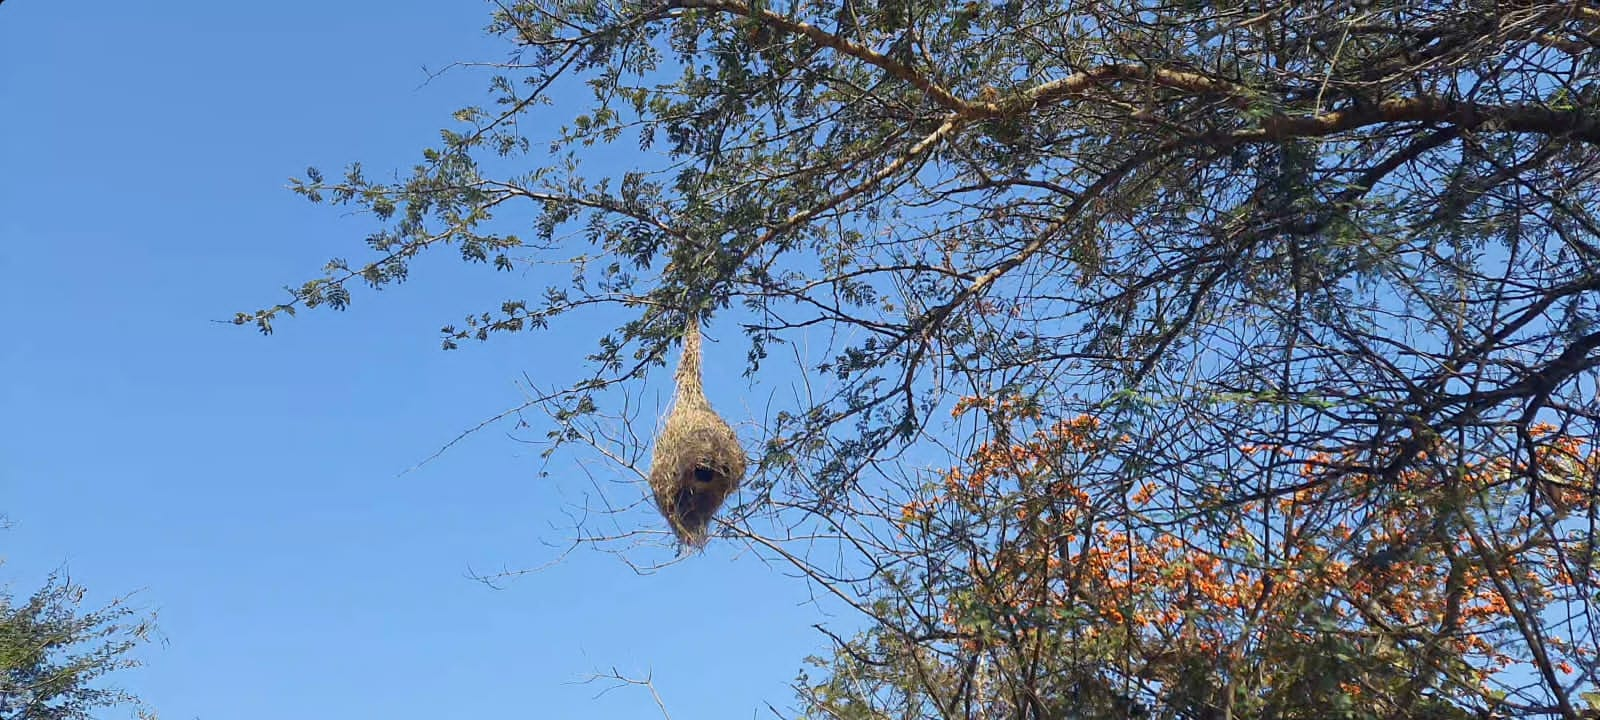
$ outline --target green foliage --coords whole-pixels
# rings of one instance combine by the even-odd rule
[[[9,596],[0,597],[0,720],[89,720],[100,710],[127,705],[139,707],[135,696],[105,685],[106,676],[139,665],[129,654],[151,633],[149,621],[120,599],[102,608],[85,611],[80,609],[86,590],[61,577],[52,575],[42,588],[20,603]]]
[[[1600,317],[1600,53],[1592,52],[1600,12],[1556,0],[1278,3],[829,0],[518,0],[498,5],[488,29],[511,44],[482,107],[464,108],[410,171],[382,181],[354,163],[341,175],[310,170],[293,187],[311,201],[358,208],[375,221],[361,260],[335,259],[281,304],[234,316],[264,332],[299,307],[346,308],[360,290],[404,282],[421,254],[452,246],[465,262],[501,271],[538,266],[540,285],[441,328],[446,349],[508,333],[543,332],[561,315],[620,309],[624,319],[592,333],[591,374],[568,380],[534,401],[552,416],[551,448],[614,439],[605,414],[625,415],[689,317],[736,322],[748,337],[747,372],[759,377],[785,343],[801,349],[794,369],[828,384],[773,404],[756,425],[761,456],[746,493],[800,543],[815,529],[855,549],[874,579],[888,560],[922,556],[891,530],[890,492],[923,484],[904,457],[961,459],[1007,425],[940,423],[958,396],[1022,396],[1051,418],[1092,415],[1121,437],[1082,466],[1098,476],[1097,512],[1127,515],[1126,489],[1150,481],[1176,490],[1162,522],[1197,524],[1197,533],[1242,518],[1241,507],[1319,492],[1315,532],[1451,493],[1396,491],[1404,477],[1459,478],[1467,464],[1506,460],[1506,484],[1551,482],[1534,458],[1538,421],[1575,440],[1599,440]],[[1110,682],[1136,649],[1115,643],[1034,660],[1050,696],[1007,705],[1028,717],[1114,715],[1159,697],[1174,717],[1205,717],[1221,708],[1361,717],[1350,690],[1316,684],[1317,673],[1344,672],[1387,692],[1408,669],[1383,666],[1384,649],[1342,627],[1288,676],[1243,686],[1240,659],[1198,654],[1171,661],[1194,670],[1188,693],[1134,695]],[[980,678],[965,656],[927,656],[939,641],[914,632],[917,605],[972,578],[907,588],[861,643],[842,645],[810,709],[841,717],[983,716],[982,709],[950,704],[948,678]],[[1486,710],[1494,691],[1509,694],[1499,711],[1572,713],[1579,684],[1564,688],[1545,640],[1558,620],[1588,636],[1593,598],[1529,592],[1516,603],[1529,620],[1504,632],[1505,652],[1540,666],[1538,683],[1438,699],[1439,707]],[[1494,527],[1568,531],[1534,502],[1489,513],[1440,505],[1440,515],[1494,518]],[[1265,518],[1248,560],[1269,565],[1282,534]],[[1332,470],[1307,479],[1292,467],[1324,456]],[[1276,708],[1273,691],[1318,702]],[[1455,449],[1452,466],[1429,452],[1443,440]],[[973,527],[952,524],[941,537],[952,545]],[[1348,488],[1354,477],[1379,478],[1379,490]],[[885,588],[871,584],[857,593],[871,607]],[[1582,556],[1585,539],[1570,538],[1562,551]],[[1589,680],[1594,662],[1568,652]],[[594,172],[621,157],[625,171]]]

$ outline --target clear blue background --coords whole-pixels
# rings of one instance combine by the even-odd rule
[[[790,703],[789,684],[805,655],[827,649],[811,622],[854,623],[810,604],[805,584],[729,544],[653,575],[637,575],[614,556],[586,550],[497,592],[468,578],[468,570],[537,566],[556,557],[588,480],[566,467],[541,480],[536,450],[493,427],[416,472],[399,474],[466,427],[519,402],[519,377],[569,379],[594,339],[581,324],[444,353],[438,349],[438,327],[531,288],[528,278],[464,267],[447,251],[417,267],[413,281],[376,296],[363,292],[349,313],[316,312],[285,321],[274,338],[212,321],[280,300],[280,287],[307,279],[332,255],[358,257],[368,220],[307,203],[284,188],[311,163],[332,170],[359,159],[375,174],[408,168],[457,106],[482,101],[483,75],[457,72],[427,83],[427,72],[457,60],[500,59],[508,48],[480,32],[491,6],[474,2],[86,2],[11,0],[0,6],[0,332],[0,509],[15,525],[0,535],[1,577],[21,593],[63,564],[100,602],[133,589],[137,605],[158,611],[163,642],[140,653],[148,666],[118,676],[165,718],[657,717],[647,691],[580,684],[593,671],[649,672],[675,718],[753,717]],[[712,377],[713,400],[738,393],[736,372]]]

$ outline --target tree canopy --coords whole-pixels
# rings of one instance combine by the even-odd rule
[[[360,288],[402,282],[417,255],[446,247],[499,270],[554,262],[571,272],[442,330],[443,345],[547,329],[557,317],[616,307],[630,319],[596,337],[592,370],[529,402],[548,412],[552,452],[592,448],[624,466],[641,457],[632,434],[612,429],[693,316],[742,328],[752,376],[786,369],[823,380],[744,428],[757,463],[722,531],[790,561],[858,606],[873,624],[800,681],[800,714],[817,717],[1578,717],[1596,707],[1594,538],[1600,381],[1600,6],[1581,1],[1052,2],[507,0],[488,26],[511,46],[490,80],[492,103],[463,109],[410,173],[376,181],[357,163],[337,177],[312,169],[294,187],[311,200],[358,207],[375,219],[361,260],[336,259],[281,304],[235,317],[266,332],[299,308],[348,306]],[[619,152],[634,164],[619,176],[587,170]]]
[[[86,589],[59,576],[53,576],[28,598],[14,599],[8,594],[0,594],[0,720],[88,720],[104,709],[121,706],[140,707],[133,695],[105,684],[107,675],[138,665],[129,653],[149,636],[150,621],[120,599],[98,609],[81,611]]]

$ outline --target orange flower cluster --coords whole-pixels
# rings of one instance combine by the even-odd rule
[[[1090,415],[1044,423],[1037,408],[1013,399],[969,398],[957,404],[957,414],[980,408],[1011,425],[971,453],[964,467],[951,470],[924,496],[904,505],[901,521],[908,527],[946,512],[981,530],[990,551],[966,568],[973,582],[945,611],[945,620],[973,646],[1005,637],[1043,642],[1064,630],[1044,631],[1038,617],[1068,617],[1075,642],[1115,638],[1127,652],[1146,663],[1146,676],[1178,683],[1181,666],[1160,661],[1175,655],[1226,663],[1248,656],[1270,665],[1272,652],[1335,635],[1360,639],[1387,632],[1398,638],[1432,633],[1457,656],[1457,673],[1486,687],[1500,670],[1517,662],[1516,638],[1506,635],[1514,613],[1534,616],[1571,595],[1575,578],[1564,553],[1561,520],[1594,506],[1600,455],[1549,427],[1537,427],[1539,483],[1508,482],[1523,466],[1503,458],[1458,459],[1456,478],[1438,469],[1455,451],[1434,442],[1394,478],[1355,470],[1362,451],[1304,452],[1247,445],[1239,453],[1297,457],[1302,481],[1281,495],[1230,503],[1215,488],[1120,478],[1108,456],[1125,439],[1104,437],[1100,423]],[[1595,648],[1552,637],[1552,660],[1563,674],[1595,658]],[[1512,513],[1500,509],[1520,504],[1540,511]],[[1039,429],[1017,434],[1030,423]]]

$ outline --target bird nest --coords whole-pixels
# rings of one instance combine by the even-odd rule
[[[690,547],[702,547],[709,537],[707,527],[728,496],[738,488],[746,469],[746,456],[732,428],[710,406],[701,387],[698,327],[692,321],[685,336],[683,354],[677,374],[677,392],[673,407],[656,439],[649,480],[658,508],[681,543]]]
[[[658,507],[680,541],[692,547],[702,547],[708,538],[707,529],[711,520],[727,498],[736,490],[745,472],[746,457],[735,434],[725,421],[709,409],[680,407],[670,414],[657,440],[650,475],[650,482]]]

